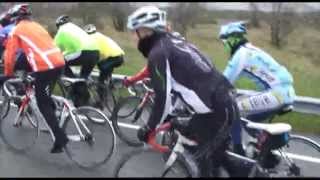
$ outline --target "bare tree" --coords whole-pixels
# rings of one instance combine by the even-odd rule
[[[196,24],[202,9],[199,3],[173,3],[168,11],[169,16],[171,19],[173,23],[173,28],[177,31],[179,31],[185,38],[189,27],[195,27]]]
[[[250,19],[251,23],[252,26],[257,28],[260,27],[259,16],[258,18],[259,12],[258,3],[250,3],[250,8],[251,12],[250,16],[251,20]]]
[[[129,14],[130,10],[131,12],[131,7],[129,3],[110,3],[110,11],[113,24],[115,29],[118,31],[122,32],[126,30],[126,26],[127,18]]]
[[[281,47],[281,45],[285,42],[287,37],[293,30],[293,20],[295,19],[295,15],[296,15],[293,10],[288,4],[282,3],[272,3],[272,7],[271,16],[270,16],[268,21],[270,25],[271,31],[271,43],[277,47]]]

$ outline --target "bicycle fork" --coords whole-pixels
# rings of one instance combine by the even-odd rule
[[[28,106],[25,106],[29,103],[30,99],[29,98],[25,96],[23,99],[22,103],[19,108],[18,113],[14,121],[14,122],[13,126],[16,127],[20,126],[22,123],[22,119],[23,118],[19,118],[21,114],[26,108]],[[20,119],[20,121],[18,120]]]

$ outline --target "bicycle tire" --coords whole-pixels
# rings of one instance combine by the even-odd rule
[[[7,117],[8,114],[10,109],[10,100],[7,100],[9,99],[5,97],[2,102],[0,106],[1,118],[2,119],[6,117]]]
[[[35,115],[34,117],[35,112],[33,112],[33,109],[28,106],[25,108],[29,108],[28,112],[27,110],[26,110],[20,114],[19,118],[27,118],[28,121],[23,120],[25,121],[22,122],[29,122],[27,123],[22,124],[29,127],[26,128],[30,128],[31,127],[35,129],[30,130],[36,134],[30,138],[32,138],[32,142],[24,147],[17,147],[11,142],[10,141],[8,136],[7,138],[6,131],[7,131],[11,133],[14,131],[12,129],[11,131],[8,127],[4,127],[7,122],[5,119],[8,119],[8,122],[12,122],[15,118],[14,119],[10,118],[2,118],[0,124],[0,135],[4,143],[13,151],[17,153],[24,153],[30,149],[35,145],[40,132],[38,119]],[[20,133],[17,137],[19,143],[17,144],[21,144],[21,142],[27,142],[27,137],[25,134],[23,135]],[[17,131],[22,132],[22,128]],[[19,127],[23,127],[21,122],[21,126]],[[16,126],[14,129],[17,128]],[[12,109],[14,108],[9,108]],[[13,128],[13,123],[12,126]]]
[[[97,145],[100,147],[99,150],[103,151],[103,155],[96,157],[97,161],[88,163],[88,161],[84,162],[80,162],[75,155],[74,157],[76,148],[71,147],[73,143],[78,146],[79,144],[74,143],[79,141],[74,141],[70,140],[66,146],[65,151],[68,157],[79,167],[86,170],[90,170],[98,167],[102,165],[109,160],[114,152],[115,148],[116,138],[115,133],[111,124],[108,119],[102,121],[98,121],[92,120],[95,118],[90,114],[93,113],[100,116],[98,118],[107,118],[102,112],[95,108],[87,106],[83,106],[78,108],[74,112],[76,117],[81,119],[85,118],[84,120],[86,125],[94,135],[93,138],[94,141],[90,141],[90,138],[84,141],[82,139],[81,143],[85,143],[87,148],[91,148],[89,153],[80,153],[79,158],[85,157],[91,160],[95,158],[92,158],[99,153],[95,152],[92,152],[92,142],[96,144],[98,139],[101,139],[101,142]],[[68,124],[72,121],[69,114],[64,124],[63,128],[68,136],[72,131],[68,129]],[[101,147],[102,142],[107,143],[106,148],[105,146]],[[83,134],[85,131],[82,127]],[[100,128],[98,132],[96,128]],[[91,137],[90,135],[86,137]],[[95,131],[92,129],[95,128]]]
[[[129,102],[135,101],[140,102],[142,98],[134,96],[130,96],[128,97],[120,100],[114,109],[111,118],[112,124],[116,133],[120,139],[130,146],[137,147],[141,146],[144,144],[140,141],[139,141],[136,135],[139,128],[140,126],[145,124],[148,119],[148,117],[147,118],[143,118],[145,114],[141,114],[145,112],[147,112],[146,116],[149,116],[150,116],[151,109],[148,110],[151,106],[152,105],[146,104],[143,109],[142,112],[135,122],[133,122],[134,120],[134,116],[137,109],[135,106],[132,111],[132,112],[128,113],[131,115],[127,115],[123,117],[118,117],[118,113],[129,104]],[[129,130],[126,131],[123,127],[127,126]],[[126,123],[122,123],[124,121],[121,121],[125,119]],[[127,123],[128,121],[132,121],[129,123]]]
[[[195,161],[192,160],[190,154],[189,154],[185,151],[182,153],[177,153],[177,158],[175,162],[177,164],[181,165],[182,169],[183,168],[187,175],[187,177],[199,177],[199,172],[198,167],[195,162]],[[113,176],[117,178],[117,177],[121,177],[119,175],[120,172],[128,162],[130,160],[139,155],[143,153],[160,153],[151,149],[142,147],[134,150],[122,156],[121,158],[116,165]],[[165,170],[162,174],[170,172],[173,168],[173,166],[169,167],[166,172]],[[138,172],[139,174],[142,172]],[[135,165],[138,166],[138,164]]]
[[[304,177],[306,176],[317,177],[320,175],[320,171],[311,170],[319,166],[318,163],[320,163],[320,145],[316,142],[307,137],[293,134],[291,134],[287,145],[282,148],[283,154],[291,160],[294,164],[295,165],[290,166],[291,168],[290,175],[289,173],[288,177]],[[311,164],[306,164],[307,161],[311,162]],[[309,155],[304,155],[304,154],[308,154]],[[303,155],[300,154],[302,153]]]
[[[111,79],[110,84],[107,85],[107,92],[106,97],[110,96],[108,97],[106,102],[105,100],[105,105],[111,116],[114,108],[119,101],[119,100],[124,98],[130,96],[130,94],[125,94],[123,93],[128,93],[126,88],[122,85],[122,83],[117,80]],[[111,99],[111,101],[109,100],[108,102],[108,99]],[[119,85],[121,86],[118,86]]]

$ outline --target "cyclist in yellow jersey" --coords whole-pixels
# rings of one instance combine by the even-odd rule
[[[110,38],[101,33],[96,31],[96,27],[92,24],[87,24],[89,25],[84,26],[84,30],[93,38],[99,49],[100,55],[100,59],[97,65],[99,69],[100,73],[98,79],[100,83],[102,83],[106,80],[110,79],[114,68],[118,67],[122,65],[124,61],[123,57],[125,53],[124,52],[116,42],[115,42]],[[102,87],[99,87],[98,90],[99,95],[102,95],[102,91],[103,91]]]

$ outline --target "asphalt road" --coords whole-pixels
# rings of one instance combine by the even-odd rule
[[[42,133],[38,139],[37,143],[31,150],[24,154],[18,154],[11,151],[5,145],[1,139],[0,142],[0,177],[112,177],[113,172],[115,165],[123,154],[130,152],[133,148],[129,147],[118,138],[117,137],[116,150],[110,160],[100,167],[96,169],[87,171],[78,167],[69,159],[65,153],[57,154],[50,154],[49,151],[53,143],[47,133]],[[128,168],[128,172],[132,172],[137,168],[137,172],[133,172],[134,173],[139,176],[139,172],[144,171],[159,172],[159,160],[154,157],[146,158],[147,157],[142,157],[131,165],[132,168]],[[309,164],[304,164],[304,174],[307,176],[320,177],[320,164]],[[294,149],[304,154],[308,154],[313,157],[320,159],[320,153],[316,154],[306,149],[305,146],[298,145]],[[315,141],[320,142],[320,137],[313,135],[307,135],[315,140]],[[13,138],[19,139],[19,136]],[[142,162],[145,166],[142,167]]]

